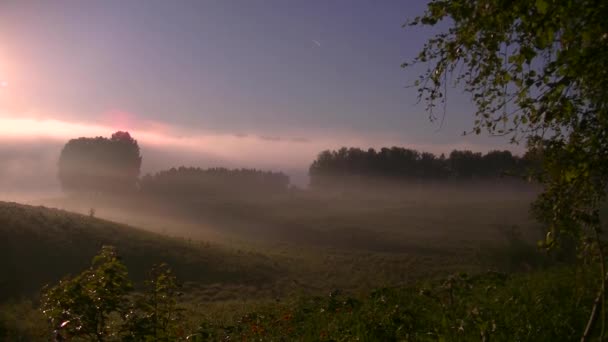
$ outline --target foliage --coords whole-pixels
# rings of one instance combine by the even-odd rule
[[[172,341],[184,336],[180,324],[179,308],[177,306],[178,286],[174,275],[166,264],[155,265],[150,272],[150,278],[146,281],[144,293],[132,295],[132,287],[127,275],[127,267],[119,260],[113,247],[105,246],[94,259],[91,267],[72,279],[64,279],[57,286],[44,290],[42,298],[41,309],[53,328],[56,338],[60,340],[67,338],[82,338],[99,341],[112,340],[135,341]]]
[[[187,312],[193,321],[198,322],[198,328],[191,326],[184,315],[176,316],[180,306],[187,303],[176,304],[175,280],[166,267],[160,266],[147,284],[156,284],[157,294],[164,293],[166,297],[154,299],[149,287],[144,294],[136,294],[140,299],[129,300],[130,310],[126,321],[117,320],[107,331],[114,339],[143,341],[166,340],[208,341],[231,340],[281,341],[290,340],[345,341],[359,340],[372,341],[467,341],[471,340],[526,341],[576,340],[584,327],[586,313],[592,304],[593,298],[586,288],[594,282],[590,267],[558,267],[531,273],[510,275],[494,272],[471,275],[458,273],[443,278],[400,287],[377,289],[364,295],[355,296],[335,290],[327,296],[301,296],[246,309],[246,313],[215,317],[221,312],[209,312],[196,305],[191,305]],[[154,339],[151,324],[158,324],[157,332],[172,332],[167,335],[158,334]],[[145,318],[143,322],[128,317],[136,310],[142,310],[134,317]],[[163,322],[172,322],[173,329],[162,330]],[[147,304],[143,306],[137,302],[144,297]],[[152,303],[161,304],[156,307]]]
[[[60,329],[60,333],[76,339],[93,340],[174,341],[261,340],[265,341],[290,340],[347,341],[355,340],[378,341],[431,341],[508,340],[527,341],[572,340],[581,335],[585,320],[582,314],[588,312],[594,298],[585,289],[594,282],[589,267],[558,267],[533,273],[508,275],[492,271],[472,276],[460,272],[440,279],[399,287],[377,289],[366,295],[354,296],[334,290],[327,296],[302,296],[258,307],[242,315],[218,319],[208,315],[195,305],[187,309],[191,319],[198,322],[198,328],[192,327],[180,308],[176,280],[166,265],[159,265],[152,270],[144,292],[127,296],[125,291],[117,291],[116,282],[98,281],[88,282],[87,288],[102,294],[101,299],[88,298],[77,291],[57,292],[73,286],[63,282],[43,296],[42,307],[44,314],[56,323],[68,318],[73,319]],[[68,330],[84,316],[99,317],[110,310],[116,310],[112,320],[101,333],[84,333],[91,325],[83,326],[75,331]],[[116,259],[112,249],[106,247],[94,263],[100,269],[118,268],[119,273],[126,275],[126,269]],[[30,331],[23,330],[8,336],[31,336],[40,340],[40,331],[29,326]],[[69,281],[83,282],[94,267]],[[117,305],[116,296],[107,296],[109,292],[119,293],[122,305]],[[32,312],[28,310],[24,319],[36,319]],[[0,315],[0,327],[7,321],[6,315]],[[78,315],[86,307],[84,315]]]
[[[507,174],[522,177],[532,165],[531,154],[524,157],[513,156],[510,151],[490,151],[484,155],[470,151],[453,150],[447,158],[443,154],[439,157],[431,153],[418,151],[399,147],[383,148],[378,151],[371,148],[366,151],[356,148],[348,148],[344,147],[336,151],[322,151],[311,165],[309,171],[312,186],[323,187],[353,179],[358,180],[365,178],[371,179],[375,178],[395,180],[417,181],[434,180],[432,181],[450,180],[497,179]]]
[[[176,298],[180,294],[178,291],[179,286],[176,279],[167,264],[162,263],[154,266],[150,272],[150,278],[145,283],[145,289],[143,294],[137,294],[131,309],[126,318],[126,335],[122,340],[129,341],[172,341],[183,335],[183,330],[180,330],[179,322],[184,318],[178,310]]]
[[[104,137],[72,139],[66,144],[61,152],[59,160],[59,179],[65,192],[80,194],[93,194],[122,193],[135,190],[140,171],[142,159],[137,141],[131,137],[129,133],[120,131],[113,134],[109,139]]]
[[[132,286],[128,278],[126,267],[120,261],[114,249],[108,246],[104,246],[99,255],[94,258],[91,267],[72,279],[64,279],[55,287],[45,290],[42,297],[42,311],[48,319],[58,335],[65,337],[88,337],[94,340],[103,341],[113,333],[110,327],[112,313],[124,317],[128,311],[127,300],[127,293],[131,290]]]
[[[600,290],[582,339],[589,336],[597,317],[598,306],[602,306],[601,340],[605,330],[605,298],[607,273],[602,245],[600,207],[605,200],[608,183],[608,62],[608,2],[599,0],[517,0],[513,1],[491,0],[431,0],[424,14],[410,21],[408,25],[435,26],[442,22],[448,26],[427,42],[413,63],[425,63],[429,67],[414,84],[418,88],[419,100],[425,100],[432,120],[436,119],[435,108],[438,103],[446,105],[448,82],[463,85],[477,107],[473,130],[477,135],[484,129],[493,134],[510,136],[513,143],[526,138],[530,151],[542,154],[542,168],[536,176],[546,187],[534,206],[537,217],[546,224],[548,232],[542,246],[551,247],[574,238],[583,251],[592,251],[600,260]]]
[[[247,195],[259,197],[264,194],[274,194],[286,192],[289,184],[289,177],[283,173],[257,170],[253,169],[237,169],[215,168],[207,169],[180,167],[159,172],[154,175],[146,175],[141,182],[141,192],[146,195],[151,196],[174,197],[228,196],[237,197]]]
[[[304,297],[290,303],[276,305],[251,312],[231,322],[207,320],[202,322],[197,332],[189,338],[193,341],[220,340],[256,340],[279,341],[283,340],[350,341],[461,341],[484,340],[513,341],[538,341],[573,340],[579,336],[584,326],[584,315],[590,307],[592,300],[584,288],[592,280],[587,269],[564,268],[525,275],[508,276],[504,274],[491,272],[474,276],[455,274],[442,281],[436,281],[399,288],[384,288],[376,290],[364,297],[352,297],[333,290],[327,297]]]
[[[560,234],[589,235],[600,229],[599,206],[605,197],[608,169],[608,86],[608,25],[605,19],[608,14],[608,2],[597,0],[568,1],[564,0],[511,1],[491,0],[434,0],[429,3],[425,13],[407,24],[434,26],[443,21],[448,26],[428,41],[414,61],[403,66],[419,63],[427,64],[428,68],[415,83],[418,88],[420,99],[426,101],[432,119],[436,119],[435,106],[441,103],[445,104],[448,82],[462,84],[477,106],[473,132],[478,134],[485,129],[494,134],[511,136],[513,143],[527,137],[531,151],[543,151],[543,169],[537,176],[546,187],[536,206],[540,218],[547,223],[551,232],[545,244],[552,245]]]
[[[488,243],[480,245],[479,258],[482,264],[488,269],[495,269],[509,274],[534,270],[545,269],[560,264],[575,264],[576,253],[570,249],[563,248],[549,251],[538,248],[537,244],[531,243],[524,238],[522,232],[518,226],[508,226],[501,229],[505,239],[503,244],[490,244]]]

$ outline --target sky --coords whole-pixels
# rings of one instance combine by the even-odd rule
[[[0,176],[4,175],[4,183],[25,184],[32,175],[24,170],[43,170],[38,177],[54,181],[55,165],[61,146],[70,139],[82,136],[108,136],[116,130],[128,130],[139,141],[144,159],[143,173],[180,165],[207,167],[219,166],[264,168],[288,172],[295,183],[304,184],[307,167],[320,151],[347,146],[366,148],[398,145],[438,153],[464,148],[482,151],[508,147],[506,139],[483,136],[461,136],[472,127],[474,109],[468,96],[456,88],[450,90],[444,125],[430,122],[423,104],[416,104],[416,90],[408,87],[422,69],[401,69],[400,64],[414,57],[435,30],[401,27],[405,21],[423,12],[426,1],[317,0],[182,0],[178,1],[144,0],[81,1],[77,0],[1,0],[0,5]]]

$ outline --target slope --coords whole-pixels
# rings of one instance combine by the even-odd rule
[[[238,251],[206,242],[180,239],[163,236],[124,225],[61,210],[30,206],[13,203],[0,202],[0,284],[0,301],[15,297],[36,294],[43,285],[57,281],[67,274],[76,274],[89,265],[91,259],[103,245],[114,245],[130,271],[132,278],[139,282],[145,278],[147,272],[154,263],[167,262],[183,282],[196,282],[200,284],[230,284],[258,286],[271,283],[283,273],[270,259],[258,253]]]

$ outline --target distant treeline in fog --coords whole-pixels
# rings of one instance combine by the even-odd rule
[[[116,132],[111,137],[81,138],[70,140],[65,146],[59,158],[59,179],[66,193],[97,195],[137,192],[148,197],[163,198],[210,196],[222,195],[236,197],[250,195],[258,196],[284,193],[289,189],[290,179],[285,173],[250,169],[238,169],[216,168],[205,169],[183,166],[140,177],[140,169],[142,158],[137,141],[127,132]],[[523,177],[536,160],[528,154],[521,158],[508,151],[492,151],[485,154],[456,150],[445,156],[398,147],[365,150],[345,147],[335,151],[322,151],[312,163],[309,170],[311,186],[316,189],[330,188],[337,185],[354,185],[354,182],[371,180],[406,181],[432,180],[436,181],[494,179],[507,174]]]
[[[461,151],[454,150],[447,157],[443,154],[437,156],[431,153],[398,147],[364,150],[357,148],[348,148],[344,147],[338,150],[321,152],[311,165],[309,171],[311,186],[319,188],[335,185],[342,185],[364,179],[381,179],[410,181],[431,180],[437,181],[446,180],[478,180],[499,178],[508,175],[517,177],[526,175],[528,171],[535,163],[535,159],[529,154],[522,157],[514,155],[509,151],[492,151],[485,154],[465,150]]]
[[[64,146],[59,159],[59,177],[63,190],[70,194],[102,195],[138,193],[152,197],[235,195],[281,193],[289,188],[289,177],[283,173],[250,169],[211,168],[207,169],[188,167],[173,168],[140,178],[142,157],[138,143],[128,132],[116,132],[109,138],[101,137],[72,139]]]
[[[141,192],[148,195],[159,196],[171,196],[210,195],[233,194],[231,195],[280,193],[287,190],[289,185],[289,177],[283,173],[257,170],[253,169],[238,169],[216,168],[205,169],[189,167],[179,167],[157,173],[153,175],[147,175],[142,178],[140,184]]]

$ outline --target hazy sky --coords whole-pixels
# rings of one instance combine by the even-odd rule
[[[443,127],[430,123],[422,105],[416,105],[416,90],[404,88],[416,77],[416,70],[404,71],[399,65],[415,55],[432,32],[400,28],[403,21],[423,12],[426,0],[383,1],[291,0],[193,1],[113,0],[97,1],[1,0],[0,5],[0,134],[5,146],[16,146],[5,142],[27,141],[28,150],[35,149],[37,142],[51,152],[47,159],[53,160],[60,146],[71,137],[101,135],[108,136],[115,130],[130,130],[139,141],[144,153],[144,168],[152,170],[178,163],[207,167],[222,163],[232,166],[267,167],[289,171],[304,170],[319,151],[344,145],[363,147],[390,145],[402,145],[437,152],[466,147],[481,150],[507,146],[504,139],[484,137],[462,137],[462,132],[471,127],[473,110],[468,98],[455,89],[451,91],[447,116]],[[13,155],[0,150],[0,156]]]

